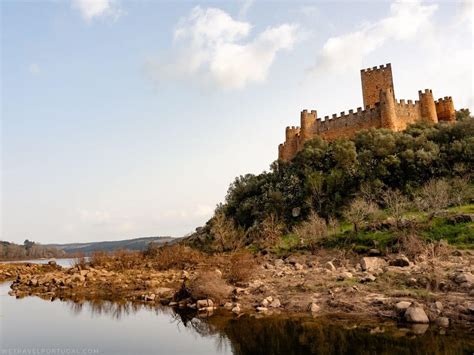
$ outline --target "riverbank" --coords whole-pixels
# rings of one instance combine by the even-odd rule
[[[369,319],[391,319],[411,323],[432,323],[442,327],[458,324],[474,325],[474,256],[470,251],[452,250],[437,258],[421,257],[411,261],[402,255],[366,256],[344,255],[340,252],[326,250],[315,254],[296,254],[283,259],[273,255],[247,256],[223,255],[215,256],[163,270],[146,258],[134,265],[118,268],[113,259],[99,263],[79,263],[69,269],[56,265],[12,264],[0,264],[0,280],[12,280],[10,295],[15,297],[38,296],[45,299],[61,298],[78,302],[90,300],[127,301],[163,305],[197,311],[208,315],[219,309],[234,315],[251,314],[271,315],[285,313],[307,313],[317,317],[338,315],[363,317]],[[185,258],[187,248],[181,247],[180,254]]]

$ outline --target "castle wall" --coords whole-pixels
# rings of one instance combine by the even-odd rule
[[[373,107],[379,100],[380,91],[386,91],[390,89],[394,92],[393,80],[392,73],[391,64],[386,64],[385,66],[383,65],[376,67],[361,70],[361,77],[363,100],[364,108]]]
[[[365,109],[359,108],[355,111],[351,110],[347,113],[343,112],[339,115],[326,116],[323,121],[317,117],[317,111],[301,111],[301,127],[286,127],[286,142],[279,145],[279,159],[286,161],[291,160],[304,146],[305,142],[317,136],[329,141],[341,138],[351,138],[360,130],[372,128],[384,128],[396,131],[401,131],[406,129],[408,125],[418,122],[424,122],[433,124],[442,121],[455,122],[455,111],[452,98],[447,97],[434,101],[432,91],[428,89],[419,92],[419,100],[415,101],[396,100],[394,92],[391,64],[370,69],[361,70],[362,89]]]
[[[315,133],[327,140],[333,140],[339,138],[349,138],[355,135],[355,133],[363,129],[367,129],[372,127],[381,128],[380,111],[379,105],[376,106],[369,109],[363,110],[359,107],[356,111],[351,110],[347,113],[343,112],[339,115],[334,114],[332,117],[326,116],[324,121],[317,119]]]
[[[396,116],[397,120],[397,125],[396,130],[399,131],[406,129],[408,125],[418,122],[421,118],[420,113],[420,108],[419,101],[415,101],[409,100],[406,103],[404,99],[396,102],[395,107]]]
[[[451,97],[444,97],[444,99],[442,98],[436,101],[435,104],[437,114],[439,122],[440,121],[444,121],[451,122],[455,121],[456,117],[455,112],[453,101]]]

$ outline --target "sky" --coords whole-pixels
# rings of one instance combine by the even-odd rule
[[[392,62],[396,98],[417,99],[417,90],[431,88],[435,97],[452,96],[456,108],[474,108],[473,79],[473,10],[471,1],[422,2],[418,1],[216,1],[212,2],[172,1],[77,0],[25,1],[1,0],[1,240],[21,243],[27,238],[44,244],[112,240],[158,235],[183,236],[206,222],[236,176],[265,171],[277,157],[277,147],[284,139],[285,126],[299,124],[299,112],[304,109],[317,109],[319,118],[362,106],[360,69]]]

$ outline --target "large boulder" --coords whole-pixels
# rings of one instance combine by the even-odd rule
[[[415,303],[414,303],[409,307],[406,309],[404,317],[406,321],[410,323],[429,323],[429,319],[423,308],[419,305]]]
[[[365,271],[369,271],[381,268],[387,265],[386,261],[384,259],[377,257],[363,257],[360,262],[361,268]]]

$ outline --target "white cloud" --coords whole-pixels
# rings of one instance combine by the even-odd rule
[[[252,27],[248,22],[234,20],[230,15],[220,9],[212,8],[203,9],[196,6],[187,17],[180,20],[174,32],[174,39],[177,46],[177,54],[168,62],[153,60],[147,61],[147,69],[152,78],[158,81],[171,77],[178,78],[198,77],[209,80],[226,89],[240,89],[252,83],[261,83],[267,78],[269,69],[274,61],[277,53],[282,50],[288,50],[292,48],[298,37],[298,25],[285,24],[275,27],[270,27],[255,36],[252,40],[248,40]]]
[[[115,0],[72,0],[72,6],[80,11],[81,14],[85,21],[90,22],[95,18],[104,17],[108,17],[117,20],[123,13],[123,12],[118,4]]]
[[[345,72],[351,70],[358,70],[362,65],[362,61],[366,56],[380,47],[390,40],[406,41],[407,40],[415,40],[422,31],[431,31],[431,21],[433,13],[437,10],[438,6],[434,4],[428,5],[424,5],[417,1],[394,1],[390,7],[390,15],[373,23],[366,23],[358,30],[338,36],[329,38],[325,43],[318,57],[316,65],[313,69],[317,72],[322,71],[334,71]]]
[[[35,75],[35,76],[40,74],[41,73],[41,69],[39,65],[36,63],[31,63],[28,67],[28,72],[29,70],[30,74]]]

